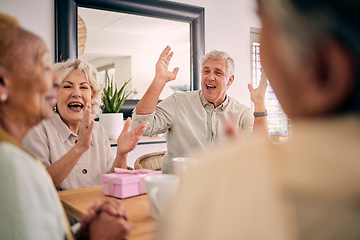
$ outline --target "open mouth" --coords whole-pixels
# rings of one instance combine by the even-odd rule
[[[67,105],[70,110],[78,112],[81,111],[84,106],[82,103],[70,103]]]
[[[207,83],[206,88],[211,90],[216,88],[216,86],[212,85],[208,85]]]

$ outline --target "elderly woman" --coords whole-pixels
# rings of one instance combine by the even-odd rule
[[[0,13],[0,145],[0,230],[2,239],[75,239],[67,222],[57,194],[48,174],[40,162],[23,149],[21,143],[26,133],[43,119],[50,118],[53,114],[52,110],[56,102],[56,88],[58,81],[56,75],[49,64],[49,54],[46,46],[40,38],[20,27],[15,19],[7,15]],[[114,200],[112,203],[95,204],[89,211],[83,220],[78,237],[89,236],[89,239],[122,239],[129,230],[129,225],[126,220],[124,208]]]
[[[104,173],[114,172],[114,168],[127,168],[127,156],[128,152],[134,149],[145,129],[146,123],[142,124],[128,133],[131,119],[126,120],[124,128],[117,141],[117,152],[116,157],[113,156],[109,141],[109,137],[102,125],[93,120],[92,115],[97,116],[100,111],[101,97],[102,89],[99,82],[97,71],[92,65],[78,59],[55,64],[53,68],[58,74],[61,82],[58,87],[57,108],[57,113],[52,119],[43,121],[40,125],[31,130],[24,140],[24,145],[26,149],[39,158],[47,169],[55,184],[60,189],[70,189],[86,187],[102,184],[101,177]]]

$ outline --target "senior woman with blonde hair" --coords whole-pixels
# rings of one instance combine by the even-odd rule
[[[55,64],[53,68],[58,75],[61,83],[58,87],[57,108],[57,113],[54,118],[44,121],[38,126],[31,130],[24,140],[24,144],[25,148],[40,159],[48,171],[58,189],[72,189],[92,186],[101,184],[101,176],[106,173],[113,172],[115,167],[120,168],[127,168],[127,153],[134,149],[145,129],[146,123],[140,125],[128,133],[131,120],[129,119],[125,122],[124,128],[117,141],[117,152],[116,157],[113,156],[108,135],[102,125],[93,121],[93,116],[97,116],[100,112],[101,98],[102,88],[99,82],[97,70],[90,64],[78,59],[74,61],[72,59],[65,62]]]
[[[43,119],[50,118],[53,114],[52,110],[56,102],[56,87],[59,81],[49,63],[49,54],[46,46],[42,39],[20,27],[15,19],[0,12],[0,147],[0,225],[1,239],[74,239],[57,194],[49,176],[41,163],[25,150],[21,145],[23,138],[28,131]],[[94,204],[83,219],[78,236],[80,240],[87,235],[89,239],[123,239],[129,231],[130,227],[126,219],[125,210],[117,201],[113,201],[100,204]]]

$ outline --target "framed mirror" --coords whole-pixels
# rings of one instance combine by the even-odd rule
[[[152,18],[181,22],[189,24],[190,54],[190,66],[189,70],[190,74],[189,89],[194,90],[200,89],[201,85],[201,65],[199,61],[204,54],[204,8],[174,2],[154,0],[55,0],[55,62],[63,61],[69,58],[73,59],[78,58],[78,16],[79,8],[86,8],[98,10],[102,10]],[[123,108],[127,108],[127,104],[134,105],[134,103],[125,103]],[[153,76],[149,76],[148,82],[152,80]],[[151,67],[155,68],[153,63]]]

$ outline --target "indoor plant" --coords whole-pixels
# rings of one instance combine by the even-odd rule
[[[123,126],[123,113],[119,113],[119,112],[125,101],[131,94],[136,94],[136,90],[129,91],[127,94],[126,88],[129,83],[131,79],[127,80],[121,87],[122,88],[118,89],[116,84],[113,79],[113,75],[111,79],[107,73],[107,86],[104,88],[102,100],[103,102],[103,111],[99,118],[99,121],[103,126],[108,133],[110,139],[117,139],[122,130]]]

